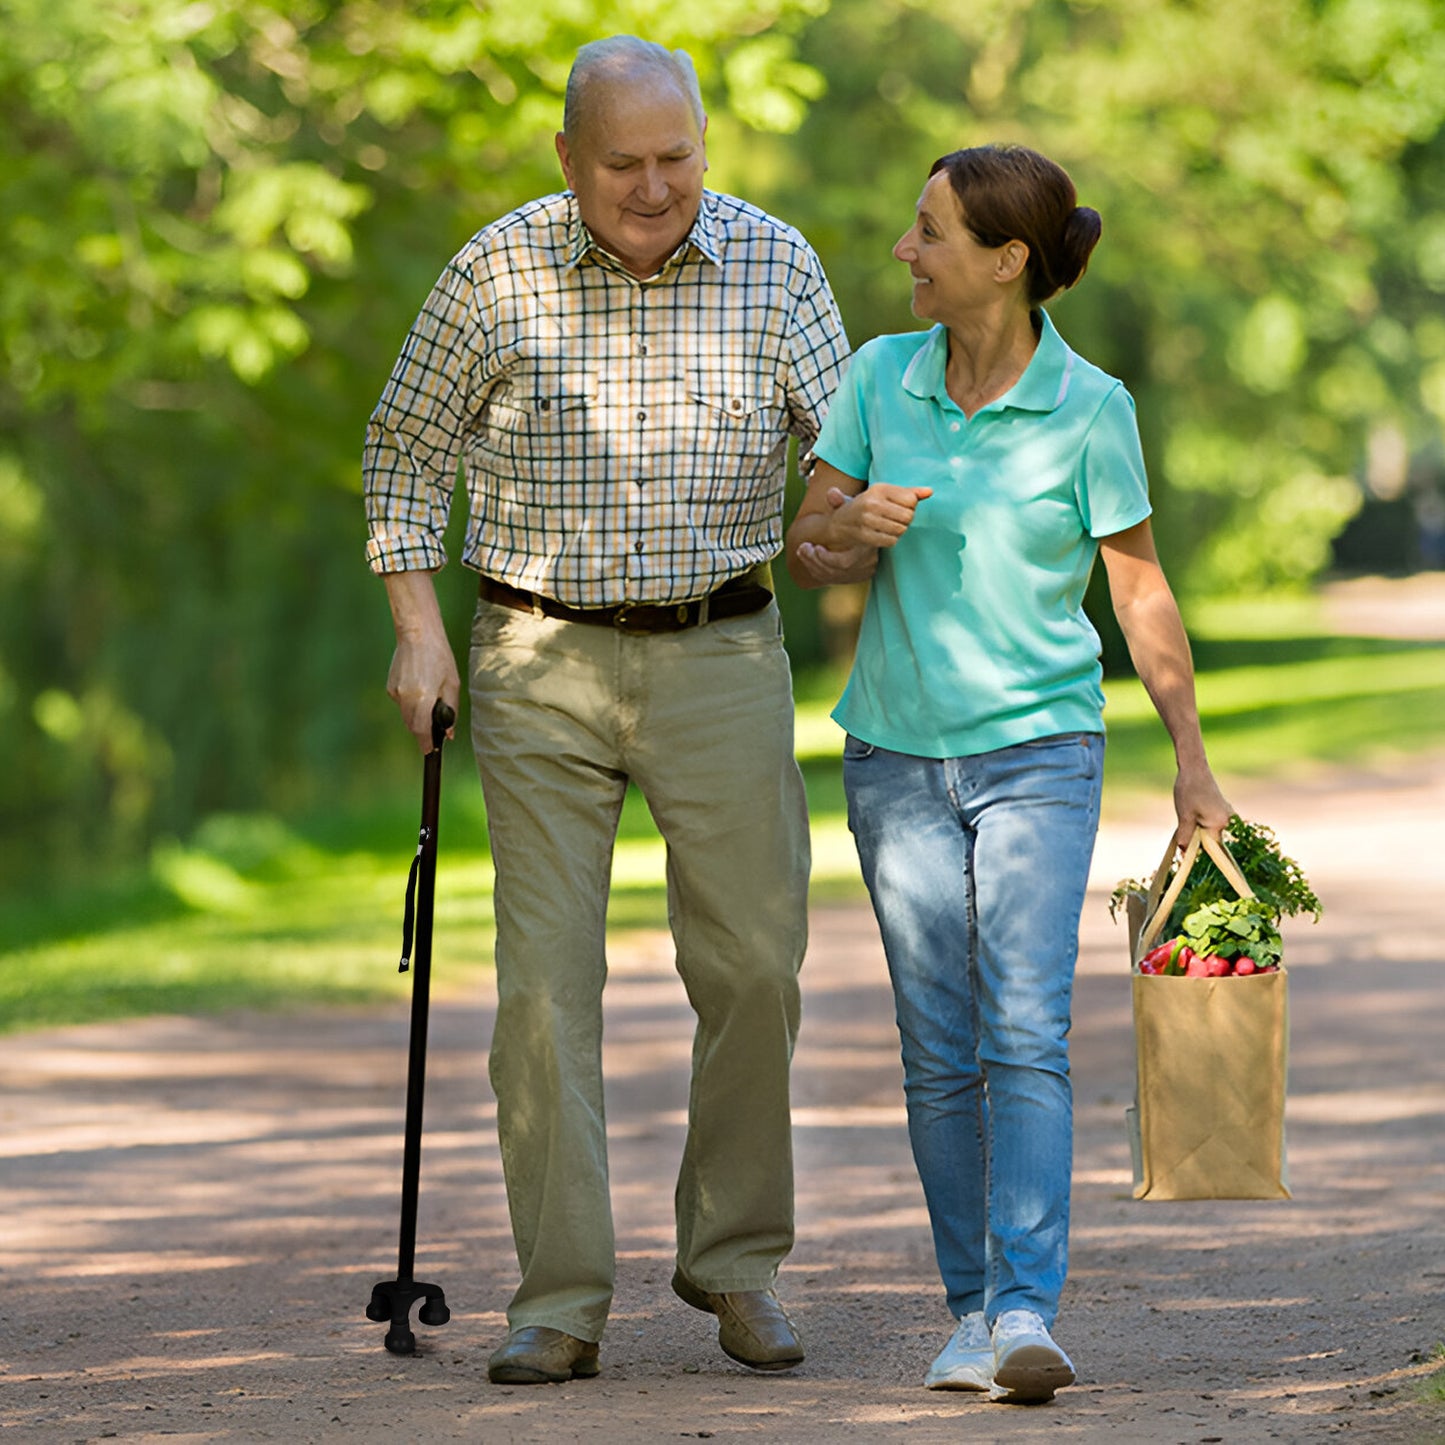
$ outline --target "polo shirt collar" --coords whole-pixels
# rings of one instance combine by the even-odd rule
[[[697,216],[689,232],[672,256],[663,264],[662,271],[683,258],[688,250],[694,250],[704,259],[719,267],[723,264],[719,234],[720,229],[715,193],[704,190]],[[568,191],[570,214],[563,263],[566,268],[576,267],[591,253],[598,259],[618,264],[595,240],[582,221],[575,195]]]
[[[1056,330],[1047,312],[1040,309],[1041,331],[1035,352],[1023,374],[1003,396],[990,403],[982,410],[1010,408],[1049,413],[1063,403],[1067,394],[1074,363],[1074,354]],[[905,391],[917,398],[947,402],[946,375],[948,336],[946,327],[940,324],[930,329],[905,371],[902,384]]]

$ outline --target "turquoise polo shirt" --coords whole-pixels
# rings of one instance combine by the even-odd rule
[[[947,329],[875,338],[857,352],[827,414],[815,452],[843,473],[867,482],[933,487],[895,547],[882,550],[866,605],[849,682],[833,716],[850,734],[880,747],[929,758],[973,755],[1059,733],[1103,730],[1103,698],[1099,640],[1081,605],[1101,537],[1132,527],[1151,513],[1133,400],[1121,383],[1072,352],[1044,312],[1035,356],[1012,389],[968,418],[946,392]]]

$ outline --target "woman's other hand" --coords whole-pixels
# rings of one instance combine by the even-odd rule
[[[828,492],[827,500],[833,509],[821,541],[832,549],[892,547],[914,521],[918,504],[932,495],[932,488],[900,486],[880,483],[868,487],[858,494],[835,501],[833,491]]]

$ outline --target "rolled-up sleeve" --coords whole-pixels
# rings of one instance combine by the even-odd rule
[[[815,448],[816,454],[845,475],[864,481],[869,479],[872,463],[872,449],[865,392],[869,385],[868,374],[872,353],[869,345],[865,345],[846,367],[836,391]]]
[[[480,370],[478,336],[479,318],[470,277],[453,261],[438,280],[411,329],[385,389],[369,421],[363,457],[363,481],[369,537],[365,554],[374,573],[437,569],[447,561],[443,541],[456,482],[456,471]]]
[[[849,357],[850,349],[839,310],[818,258],[807,248],[803,276],[796,292],[798,299],[788,334],[788,386],[789,428],[805,453],[813,445]]]

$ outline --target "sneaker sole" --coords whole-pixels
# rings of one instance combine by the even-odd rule
[[[987,1376],[958,1374],[935,1379],[925,1378],[925,1388],[932,1390],[940,1390],[982,1392],[990,1391],[994,1384],[993,1379]]]
[[[1052,1399],[1056,1391],[1074,1383],[1075,1373],[1068,1361],[1057,1352],[1042,1345],[1027,1345],[1013,1351],[1002,1366],[995,1370],[991,1396],[996,1402],[1025,1404],[1044,1403]]]

